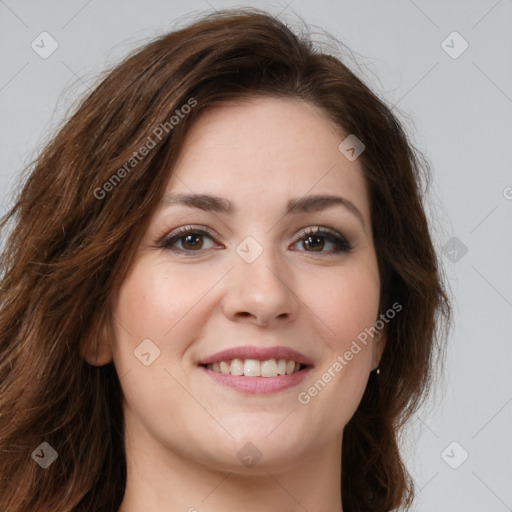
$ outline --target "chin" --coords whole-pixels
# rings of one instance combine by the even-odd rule
[[[209,450],[211,458],[215,460],[214,464],[217,469],[221,467],[227,471],[246,473],[249,469],[253,473],[258,470],[263,471],[290,466],[307,450],[305,435],[305,429],[297,427],[291,430],[284,415],[270,428],[269,424],[263,429],[256,426],[251,428],[240,429],[236,431],[235,439],[231,439],[226,435],[223,440],[213,441],[217,449],[213,452]]]

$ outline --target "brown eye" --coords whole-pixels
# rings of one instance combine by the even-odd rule
[[[325,246],[325,242],[324,237],[320,236],[308,236],[307,238],[303,239],[304,246],[310,248],[311,248],[315,251],[322,251],[323,247]]]
[[[182,240],[182,246],[185,248],[196,250],[197,249],[201,249],[203,245],[203,240],[202,242],[201,238],[203,235],[194,233],[195,234],[190,234],[183,237],[181,237],[177,240]]]
[[[214,235],[206,230],[192,227],[184,227],[186,228],[181,228],[175,231],[161,242],[159,246],[164,249],[176,252],[198,252],[204,249],[204,238],[214,239]],[[177,242],[181,243],[181,248],[175,248],[174,246]]]
[[[311,249],[304,252],[314,252],[331,254],[341,252],[349,252],[352,248],[352,247],[345,237],[328,228],[316,228],[314,229],[310,228],[304,232],[303,235],[298,242],[302,242],[304,248]],[[324,251],[326,242],[334,245],[334,250],[328,251]]]

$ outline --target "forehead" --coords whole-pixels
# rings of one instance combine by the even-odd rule
[[[290,198],[314,194],[335,194],[342,195],[353,202],[368,216],[369,207],[363,170],[358,160],[350,161],[339,151],[338,146],[347,134],[330,120],[324,112],[306,101],[269,98],[254,98],[240,102],[227,103],[204,111],[190,129],[166,190],[175,194],[201,193],[231,198],[235,206],[248,204],[258,197],[264,202],[272,200],[289,204]]]

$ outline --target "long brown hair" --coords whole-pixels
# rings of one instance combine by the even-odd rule
[[[411,505],[414,487],[400,455],[397,440],[398,429],[416,411],[430,386],[451,313],[422,202],[422,187],[428,176],[428,165],[406,136],[404,129],[388,107],[336,57],[317,49],[309,37],[296,35],[283,22],[259,9],[236,9],[207,14],[193,24],[153,40],[118,64],[80,104],[33,164],[10,209],[0,223],[2,229],[13,222],[1,256],[0,353],[0,511],[31,512],[35,510],[82,511],[117,511],[123,497],[126,481],[120,378],[111,363],[98,367],[87,364],[79,351],[85,342],[107,343],[103,332],[112,332],[111,307],[115,294],[131,266],[133,255],[163,194],[188,129],[202,110],[221,102],[255,95],[301,99],[321,108],[346,134],[354,134],[366,145],[361,160],[371,200],[372,227],[381,278],[381,313],[397,301],[404,309],[387,327],[387,345],[381,360],[382,374],[371,375],[362,401],[344,431],[341,488],[345,512],[382,512]],[[45,441],[59,454],[52,466],[42,469],[31,455]]]

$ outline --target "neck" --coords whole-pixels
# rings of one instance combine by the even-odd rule
[[[125,494],[119,512],[139,512],[144,511],[161,512],[180,509],[184,512],[224,512],[228,510],[260,511],[317,512],[328,510],[332,512],[342,512],[340,483],[341,479],[341,452],[342,432],[333,444],[317,447],[313,453],[306,453],[291,460],[289,456],[283,464],[264,464],[264,459],[251,468],[243,470],[239,467],[228,470],[222,470],[215,467],[215,460],[210,464],[192,459],[163,447],[136,422],[126,422],[125,427],[125,444],[127,468],[127,478]]]

